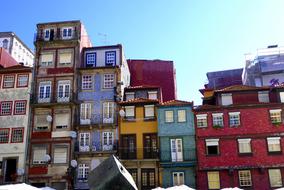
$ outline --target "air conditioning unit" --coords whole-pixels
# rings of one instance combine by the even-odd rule
[[[91,124],[91,120],[89,119],[80,119],[80,124],[82,125],[86,125]]]

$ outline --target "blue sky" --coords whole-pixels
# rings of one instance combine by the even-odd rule
[[[254,52],[259,48],[263,48],[268,45],[275,44],[284,45],[284,29],[283,25],[284,17],[283,9],[284,1],[278,0],[249,0],[179,0],[175,1],[169,0],[83,0],[79,1],[71,0],[52,0],[46,1],[30,0],[24,1],[10,0],[2,2],[2,20],[0,26],[0,31],[13,31],[33,50],[33,38],[37,23],[53,21],[74,20],[78,19],[83,22],[94,45],[98,45],[113,44],[121,43],[124,47],[127,59],[156,59],[173,60],[175,64],[177,80],[178,98],[182,100],[194,100],[195,104],[201,104],[201,95],[198,90],[203,87],[206,80],[206,72],[244,67],[244,53]],[[106,40],[98,33],[107,34]]]

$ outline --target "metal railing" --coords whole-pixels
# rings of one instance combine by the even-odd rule
[[[195,149],[191,149],[185,148],[187,149],[184,149],[180,152],[165,151],[161,151],[160,154],[160,161],[163,162],[176,162],[191,161],[195,161],[196,159],[196,151]]]
[[[37,93],[32,95],[31,98],[31,102],[35,104],[36,103],[60,103],[71,102],[75,102],[76,100],[76,94],[73,92],[63,92],[65,93],[60,92],[56,92],[56,93],[55,97],[52,93]]]
[[[114,108],[113,112],[114,113],[107,116],[104,116],[103,113],[98,114],[92,113],[90,117],[85,118],[81,118],[81,116],[79,116],[80,120],[79,118],[78,124],[81,125],[90,125],[109,124],[117,124],[117,118],[118,116]]]
[[[80,145],[80,143],[78,142],[75,143],[75,152],[80,153],[91,153],[102,152],[117,151],[118,149],[118,144],[116,141],[112,144],[106,145],[104,145],[99,142],[93,142],[92,144],[88,145]]]
[[[143,159],[158,159],[159,157],[159,152],[157,148],[148,147],[142,148],[126,148],[120,147],[119,150],[119,157],[122,159],[137,159],[137,153],[140,153],[142,155],[143,152]]]
[[[34,36],[34,42],[42,41],[51,42],[49,41],[66,40],[75,40],[79,39],[79,32],[77,31],[72,30],[71,36],[66,33],[62,33],[64,32],[61,30],[55,30],[53,34],[51,32],[47,37],[44,32],[35,33]]]

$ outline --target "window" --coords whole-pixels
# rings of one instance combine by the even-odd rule
[[[70,82],[69,80],[65,80],[63,81],[58,81],[58,87],[57,98],[57,102],[69,102],[70,100]]]
[[[91,108],[91,106],[92,108],[91,103],[83,103],[81,104],[80,113],[81,124],[90,124],[90,121],[92,112]]]
[[[103,105],[103,123],[113,123],[114,119],[114,102],[104,102]]]
[[[169,110],[165,111],[165,121],[166,123],[170,123],[174,121],[173,112],[172,110]]]
[[[50,29],[45,29],[44,32],[44,38],[45,40],[49,40],[50,36]]]
[[[211,189],[220,189],[220,181],[219,172],[217,171],[210,171],[212,172],[207,172],[208,188]]]
[[[157,153],[157,142],[158,142],[157,138],[157,134],[153,133],[154,134],[143,134],[143,158],[146,159],[153,159],[157,158],[158,154]]]
[[[153,99],[154,100],[158,99],[157,96],[157,92],[155,91],[149,91],[148,94],[148,99]]]
[[[172,162],[176,162],[183,161],[183,150],[182,139],[171,139],[171,154]]]
[[[39,85],[39,89],[38,100],[41,104],[42,103],[50,102],[51,94],[51,81],[46,81],[48,82],[40,82]]]
[[[80,133],[79,136],[80,140],[79,138],[79,146],[80,144],[79,148],[81,152],[85,152],[90,150],[90,133]]]
[[[146,105],[144,106],[145,114],[145,118],[154,118],[155,114],[154,113],[154,105]]]
[[[173,186],[177,186],[185,184],[184,183],[184,172],[173,172],[172,174],[173,182]]]
[[[55,147],[54,150],[54,163],[67,163],[67,159],[68,149],[67,147]]]
[[[87,90],[92,89],[92,75],[83,75],[82,78],[82,88],[83,90]]]
[[[142,189],[152,189],[156,187],[155,178],[155,169],[148,169],[142,168],[141,171],[141,177]]]
[[[221,97],[222,105],[229,105],[233,104],[232,95],[231,93],[227,93],[225,94],[221,94]]]
[[[19,101],[15,101],[14,108],[14,114],[17,115],[22,115],[26,114],[26,106],[27,102],[26,100],[23,100]]]
[[[61,113],[62,114],[57,113],[56,115],[55,113],[55,123],[54,121],[56,129],[67,129],[69,127],[70,115],[69,113],[63,113],[65,114]]]
[[[12,106],[13,102],[11,101],[3,101],[5,102],[1,102],[0,113],[1,113],[0,115],[11,115],[12,111]]]
[[[258,94],[258,98],[259,102],[261,102],[268,103],[269,101],[269,92],[267,91],[259,91]]]
[[[24,128],[12,128],[11,142],[14,143],[19,143],[23,142]]]
[[[239,183],[241,187],[250,186],[252,185],[251,175],[250,170],[241,170],[238,172],[239,176]]]
[[[114,51],[106,51],[105,54],[105,62],[106,66],[111,66],[115,65],[116,61],[116,52]]]
[[[72,28],[63,28],[62,31],[62,38],[64,39],[68,39],[72,38]]]
[[[113,132],[103,132],[103,150],[112,150],[113,146]]]
[[[186,110],[178,110],[178,122],[186,122]]]
[[[113,88],[114,86],[114,74],[104,74],[104,85],[103,83],[104,88]]]
[[[53,53],[45,53],[41,55],[41,59],[40,66],[45,67],[52,66],[53,64],[53,55],[54,57]]]
[[[284,103],[284,92],[280,92],[279,95],[280,95],[280,99],[281,103]]]
[[[50,124],[51,123],[47,121],[47,117],[48,115],[43,114],[41,115],[36,115],[35,118],[35,131],[41,132],[42,131],[47,131],[49,128]]]
[[[207,127],[207,114],[198,114],[200,115],[196,115],[197,125],[198,128]]]
[[[47,155],[47,148],[43,146],[34,146],[32,147],[33,153],[33,164],[44,164],[46,163],[45,158],[46,153]]]
[[[28,85],[28,80],[29,76],[27,75],[19,74],[17,77],[17,87],[27,87]]]
[[[3,86],[3,88],[13,88],[14,87],[14,83],[15,77],[14,75],[4,75]]]
[[[216,126],[220,127],[223,127],[223,113],[214,113],[212,114],[213,118],[213,127],[215,126],[218,127]]]
[[[2,42],[2,46],[4,49],[8,49],[8,40],[6,39],[5,38]]]
[[[86,65],[87,67],[91,67],[96,66],[96,53],[86,53]]]
[[[89,165],[87,164],[79,164],[78,169],[78,180],[82,181],[86,181],[88,179],[89,171]]]
[[[229,121],[230,127],[239,126],[240,124],[240,112],[229,112]]]
[[[9,129],[5,129],[1,128],[0,131],[0,143],[8,143],[9,141]]]
[[[59,55],[59,65],[62,66],[67,66],[71,65],[72,61],[72,53],[70,52],[60,52]]]
[[[270,116],[271,122],[275,124],[280,123],[281,123],[282,119],[281,118],[281,109],[277,109],[273,110],[268,111],[270,112]]]
[[[273,187],[282,187],[282,179],[281,170],[279,169],[268,169],[269,176],[270,186]]]
[[[137,169],[134,169],[130,168],[132,169],[127,169],[128,171],[131,175],[136,185],[137,185],[138,179]]]
[[[252,153],[251,146],[251,139],[238,139],[238,143],[239,151],[240,154]]]
[[[207,139],[205,140],[206,142],[206,151],[207,155],[218,155],[219,153],[219,139]]]
[[[134,118],[135,116],[135,106],[125,106],[125,117],[128,118]]]
[[[269,137],[268,139],[267,137],[268,148],[268,152],[273,152],[271,153],[276,152],[281,152],[281,144],[280,142],[281,138],[279,137]]]
[[[130,100],[135,98],[135,93],[133,92],[127,92],[125,93],[126,97],[126,101]]]

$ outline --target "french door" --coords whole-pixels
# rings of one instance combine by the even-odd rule
[[[171,152],[172,162],[184,161],[183,160],[183,154],[182,139],[171,139]]]

